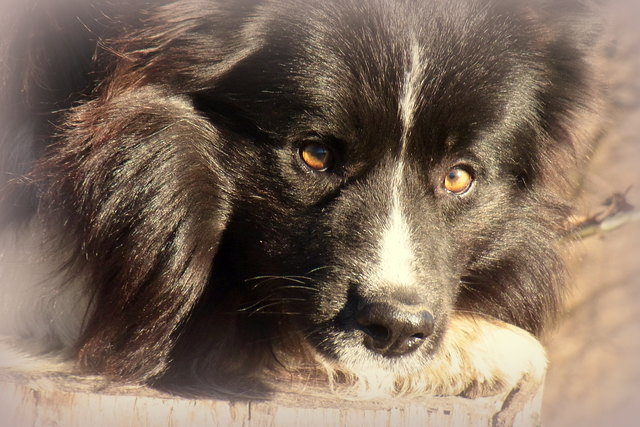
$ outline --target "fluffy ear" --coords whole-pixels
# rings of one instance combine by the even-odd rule
[[[28,1],[7,8],[0,35],[6,35],[7,43],[0,43],[0,55],[11,59],[0,76],[0,189],[7,201],[0,213],[0,224],[25,217],[37,207],[42,215],[60,234],[65,245],[71,239],[69,271],[88,276],[94,296],[90,314],[78,347],[80,362],[92,370],[122,379],[143,381],[161,374],[181,326],[208,282],[213,257],[229,214],[228,197],[234,180],[223,178],[220,154],[226,135],[197,113],[188,98],[174,95],[190,93],[207,86],[253,51],[247,31],[243,30],[244,14],[260,3],[253,0],[215,3],[173,2],[168,5],[153,5],[143,0],[88,3],[82,0],[71,0],[63,5]],[[92,100],[68,111],[73,104],[92,91]],[[33,164],[39,156],[43,159],[32,172]]]
[[[222,177],[219,155],[226,137],[195,112],[188,99],[171,95],[155,87],[147,86],[118,96],[98,98],[75,109],[69,116],[69,126],[40,168],[47,190],[43,197],[45,213],[62,225],[63,237],[76,236],[77,242],[72,255],[81,262],[95,293],[89,318],[78,348],[80,362],[91,369],[119,379],[144,381],[162,373],[182,323],[189,314],[207,283],[213,259],[230,211],[226,195],[232,191],[232,183]]]
[[[552,140],[569,142],[577,168],[582,169],[590,154],[593,143],[603,124],[601,103],[605,99],[600,68],[607,42],[604,32],[604,22],[592,0],[536,0],[527,4],[536,16],[536,21],[541,23],[538,32],[540,49],[547,59],[548,63],[545,76],[550,88],[541,100],[541,105],[546,111],[543,115],[545,129]],[[570,178],[578,179],[577,175]],[[551,175],[558,175],[555,171]]]

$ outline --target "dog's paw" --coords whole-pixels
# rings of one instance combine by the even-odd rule
[[[450,321],[450,326],[438,353],[426,370],[426,381],[435,394],[450,395],[463,395],[469,397],[487,396],[519,389],[524,384],[542,384],[547,366],[546,352],[540,342],[529,333],[517,327],[497,320],[475,315],[456,314]]]

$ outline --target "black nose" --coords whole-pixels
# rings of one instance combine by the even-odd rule
[[[366,305],[356,313],[355,318],[356,322],[365,335],[364,345],[371,350],[388,357],[395,357],[407,354],[415,350],[432,334],[434,326],[434,319],[431,313],[425,310],[411,310],[411,306],[391,304],[384,302],[375,302]]]

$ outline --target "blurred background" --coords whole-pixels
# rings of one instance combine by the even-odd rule
[[[546,342],[551,364],[548,372],[543,407],[543,426],[640,426],[640,220],[616,230],[583,239],[577,250],[577,256],[570,266],[572,287],[566,310],[557,330],[550,334]],[[602,202],[613,194],[628,191],[626,197],[629,203],[640,209],[640,0],[603,0],[599,2],[608,26],[607,36],[613,39],[607,49],[605,72],[612,104],[607,110],[611,121],[604,129],[604,134],[594,155],[588,180],[585,184],[584,215],[598,214]]]

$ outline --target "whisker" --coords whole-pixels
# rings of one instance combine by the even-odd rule
[[[304,276],[256,276],[251,278],[245,279],[245,282],[253,281],[258,280],[262,280],[253,286],[256,287],[261,286],[262,284],[270,282],[276,280],[283,280],[301,284],[305,284],[304,280],[311,280]]]
[[[252,313],[248,315],[251,316],[255,314],[259,314],[264,315],[264,314],[271,315],[275,315],[296,316],[303,316],[306,314],[301,312],[297,312],[273,311],[265,311],[261,310],[258,312],[252,312]]]
[[[262,310],[263,308],[271,306],[275,304],[283,304],[287,302],[306,302],[308,299],[300,298],[284,298],[286,297],[276,299],[272,297],[268,296],[259,300],[248,306],[240,308],[236,311],[241,312],[245,312],[253,309],[257,306],[259,307],[251,312],[257,312]],[[270,302],[262,306],[259,305],[265,302]]]
[[[304,286],[288,285],[284,285],[278,287],[274,289],[275,291],[280,290],[300,289],[305,290],[317,292],[319,291],[318,289],[310,286]]]
[[[287,300],[274,301],[268,304],[263,305],[252,311],[249,315],[250,316],[251,316],[258,313],[264,314],[263,310],[266,308],[284,304],[291,301],[307,301],[303,299],[285,299]]]
[[[322,270],[329,269],[334,269],[337,267],[333,266],[325,265],[327,266],[323,266],[314,268],[307,272],[307,275],[309,275]]]

